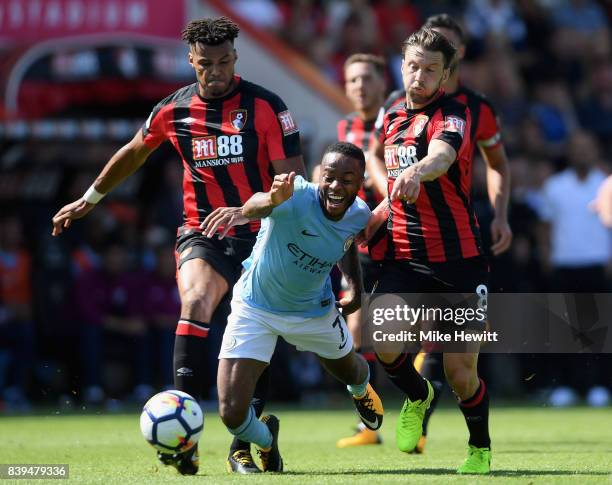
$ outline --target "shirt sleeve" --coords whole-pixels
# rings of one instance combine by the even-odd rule
[[[362,209],[362,213],[361,230],[366,227],[367,224],[372,214],[372,213],[368,206],[366,204]]]
[[[467,124],[467,115],[465,107],[458,103],[454,103],[450,106],[443,106],[440,111],[441,115],[436,117],[433,126],[433,132],[429,141],[436,139],[442,140],[452,146],[454,150],[458,153],[463,142]]]
[[[499,122],[493,109],[488,103],[483,102],[481,106],[477,136],[477,142],[480,147],[487,148],[493,148],[501,143],[501,134]]]
[[[165,117],[166,111],[164,108],[165,106],[160,103],[153,109],[142,128],[142,132],[144,143],[149,147],[154,149],[167,139]]]
[[[279,219],[285,217],[294,217],[295,212],[298,208],[303,206],[303,203],[307,195],[310,185],[303,177],[298,175],[294,180],[294,191],[292,196],[287,200],[273,209],[273,210],[269,217],[276,219]]]
[[[301,155],[301,150],[299,130],[292,114],[284,103],[279,97],[275,96],[267,103],[270,109],[268,116],[269,118],[265,132],[266,144],[270,161],[281,160],[292,157]]]

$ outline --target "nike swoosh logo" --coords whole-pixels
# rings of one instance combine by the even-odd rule
[[[362,416],[360,416],[360,418],[364,423],[365,424],[373,429],[377,429],[378,427],[378,418],[374,421],[373,422],[366,419]]]
[[[316,234],[312,234],[307,232],[307,230],[302,230],[302,232],[301,233],[306,236],[313,237],[320,237]]]

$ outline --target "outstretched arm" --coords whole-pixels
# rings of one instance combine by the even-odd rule
[[[53,226],[52,235],[57,236],[70,226],[72,220],[79,219],[88,214],[99,200],[140,167],[154,149],[146,146],[140,129],[131,141],[116,152],[107,163],[83,197],[65,206],[56,213],[52,220]]]
[[[211,239],[218,230],[219,232],[219,239],[223,239],[229,232],[232,227],[239,225],[243,225],[248,223],[249,219],[243,216],[242,207],[218,207],[206,217],[200,225],[202,230],[202,234]],[[287,174],[291,172],[306,177],[305,173],[305,169],[302,156],[301,155],[279,160],[270,161],[276,174]]]
[[[406,200],[411,203],[415,202],[419,196],[421,182],[431,181],[446,173],[456,158],[457,153],[451,145],[442,140],[435,139],[430,142],[427,155],[421,160],[406,168],[396,179],[390,197],[392,201],[399,199]]]
[[[365,228],[361,231],[359,233],[355,239],[355,244],[356,244],[362,247],[367,247],[369,241],[376,233],[382,224],[388,220],[390,210],[388,197],[385,197],[372,212],[367,224]]]
[[[294,187],[295,171],[287,174],[276,175],[270,191],[264,193],[260,192],[255,194],[249,198],[242,208],[242,215],[249,219],[259,219],[269,216],[274,208],[289,199],[293,194]]]

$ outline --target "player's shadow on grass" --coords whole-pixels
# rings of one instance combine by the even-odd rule
[[[530,440],[530,445],[538,445],[545,446],[548,448],[552,447],[565,448],[571,447],[573,452],[577,445],[585,446],[586,445],[596,445],[600,446],[604,445],[608,445],[608,443],[604,443],[600,440],[581,440],[577,439],[579,440],[574,440],[570,443],[561,443],[556,441],[544,440]],[[524,441],[511,440],[503,442],[505,447],[512,446],[518,446],[526,444]],[[507,453],[508,451],[504,449],[503,453]]]
[[[573,454],[590,454],[594,452],[606,452],[608,453],[612,450],[595,450],[591,449],[581,450],[572,450],[570,451],[566,449],[558,450],[550,450],[546,449],[546,454],[567,454],[570,452]],[[522,449],[520,450],[504,450],[502,454],[523,454],[538,453],[542,453],[542,449]]]
[[[597,471],[582,471],[560,470],[533,470],[529,469],[515,470],[494,470],[491,471],[490,476],[512,477],[531,476],[529,475],[538,476],[607,476],[611,475],[609,471],[595,472]]]
[[[323,476],[346,475],[383,475],[387,474],[392,475],[448,475],[457,476],[456,468],[407,468],[405,469],[386,469],[364,470],[325,471],[315,472],[285,471],[282,475],[319,475]],[[511,477],[539,476],[609,476],[610,472],[579,471],[557,470],[543,470],[522,469],[518,470],[492,470],[488,476]]]

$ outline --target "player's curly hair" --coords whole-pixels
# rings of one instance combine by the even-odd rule
[[[323,153],[323,157],[329,153],[338,153],[357,160],[359,162],[363,173],[366,165],[364,153],[360,148],[353,144],[348,142],[335,142],[328,146]]]
[[[424,27],[410,35],[404,42],[402,46],[402,54],[405,58],[406,50],[412,46],[417,46],[429,51],[442,53],[444,60],[444,69],[449,68],[450,65],[455,55],[456,50],[449,40],[437,32],[428,28]]]
[[[191,45],[198,43],[206,45],[219,45],[227,41],[234,43],[234,39],[238,36],[240,30],[237,24],[227,17],[223,16],[216,18],[206,18],[194,20],[188,23],[181,34],[182,39]]]

